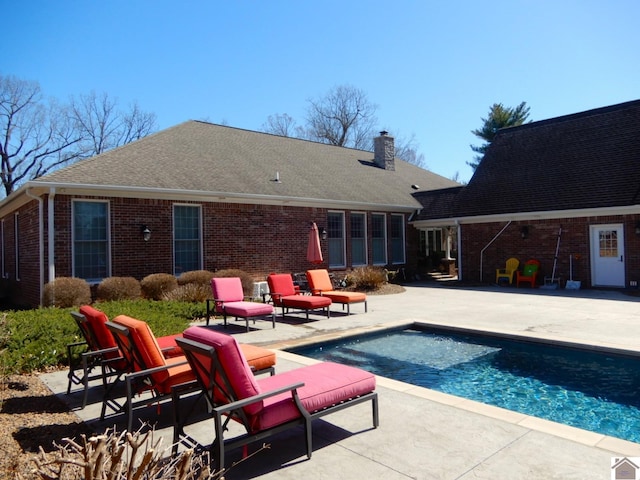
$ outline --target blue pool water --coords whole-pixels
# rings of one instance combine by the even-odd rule
[[[401,330],[373,336],[362,336],[338,342],[290,350],[304,356],[356,366],[386,377],[584,429],[640,443],[640,359],[576,349],[469,334],[434,332],[415,330]]]

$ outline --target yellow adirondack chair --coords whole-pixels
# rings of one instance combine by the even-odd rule
[[[517,270],[519,266],[519,260],[512,257],[507,260],[505,268],[500,268],[496,269],[496,284],[498,284],[500,278],[507,278],[510,284],[512,284],[514,274]]]

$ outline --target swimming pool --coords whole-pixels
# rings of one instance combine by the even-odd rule
[[[632,357],[481,335],[433,330],[408,329],[351,338],[340,341],[292,349],[291,352],[313,358],[357,366],[382,376],[576,427],[640,443],[640,359]]]

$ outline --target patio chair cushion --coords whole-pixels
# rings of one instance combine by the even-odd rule
[[[315,269],[306,271],[306,276],[312,293],[315,295],[319,295],[328,296],[333,302],[340,303],[358,303],[366,301],[367,297],[365,293],[359,292],[350,292],[338,290],[335,290],[332,283],[327,270],[325,269]]]
[[[299,382],[304,382],[304,386],[297,390],[301,402],[307,411],[315,412],[350,399],[374,391],[376,386],[375,376],[369,372],[354,367],[328,362],[324,362],[280,373],[271,377],[265,377],[257,380],[260,391],[268,391]],[[256,430],[261,430],[275,426],[301,416],[291,398],[290,392],[264,399],[263,408],[254,420],[252,427]]]
[[[234,302],[224,303],[224,310],[227,315],[242,317],[250,317],[266,315],[271,315],[274,309],[272,305],[265,303],[242,301],[236,301]]]
[[[328,297],[304,295],[291,295],[280,298],[282,304],[287,307],[296,308],[307,310],[313,310],[330,306],[333,301]]]
[[[184,331],[184,338],[214,347],[222,368],[230,382],[237,399],[242,399],[278,388],[303,381],[304,386],[298,389],[298,394],[304,407],[310,412],[314,412],[358,396],[371,392],[375,389],[375,376],[369,372],[353,367],[327,362],[320,363],[267,377],[256,379],[252,374],[234,337],[201,327],[193,326]],[[301,417],[292,399],[291,394],[288,392],[268,398],[245,407],[244,411],[251,416],[251,429],[256,432]]]
[[[214,347],[221,363],[231,383],[232,388],[236,398],[246,398],[260,393],[259,387],[253,374],[245,358],[242,354],[238,344],[232,336],[219,333],[203,327],[194,326],[186,329],[183,333],[184,338],[208,345]],[[262,409],[262,402],[257,402],[248,406],[244,410],[250,415],[254,415]],[[227,399],[223,399],[215,398],[226,403]]]
[[[276,354],[273,352],[264,348],[248,344],[239,344],[239,347],[250,368],[252,368],[257,371],[263,370],[272,367],[276,364]],[[184,337],[189,339],[210,345],[211,344],[206,342],[212,337],[206,333],[209,329],[198,326],[188,327],[183,334]]]
[[[94,332],[98,344],[98,349],[105,349],[117,347],[117,344],[112,334],[105,325],[108,320],[107,314],[89,305],[84,305],[79,308],[79,312],[84,315]],[[165,357],[168,358],[184,355],[182,351],[175,342],[175,338],[179,337],[183,334],[178,334],[174,335],[170,335],[157,338],[157,342]],[[120,355],[116,352],[106,354],[106,358],[115,358]],[[116,364],[113,368],[118,368]]]
[[[121,325],[129,329],[133,341],[137,349],[144,364],[141,369],[149,369],[187,361],[184,356],[176,357],[169,359],[165,359],[156,339],[147,323],[124,315],[119,315],[113,319],[113,322]],[[171,386],[191,381],[195,378],[190,366],[186,363],[151,374],[155,389],[159,392],[165,394],[171,392]]]

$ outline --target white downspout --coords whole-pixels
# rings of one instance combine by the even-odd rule
[[[31,193],[31,188],[27,188],[25,192],[28,197],[35,199],[38,203],[38,236],[39,274],[39,304],[42,305],[44,278],[44,234],[43,211],[43,200],[42,198]]]
[[[483,274],[483,255],[485,250],[497,239],[512,222],[512,220],[509,220],[507,224],[499,231],[485,247],[481,250],[480,257],[480,282],[482,282]]]
[[[55,187],[51,187],[48,198],[48,274],[49,281],[53,281],[56,277],[55,270],[55,221],[54,200],[56,193]]]
[[[458,220],[456,220],[455,223],[457,230],[457,246],[458,260],[457,264],[458,274],[458,279],[459,281],[463,279],[462,266],[462,251],[461,230],[461,226]]]

